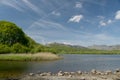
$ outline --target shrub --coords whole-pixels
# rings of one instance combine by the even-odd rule
[[[21,43],[17,43],[12,46],[11,47],[13,53],[26,53],[30,51],[28,47],[25,46],[20,44]]]
[[[10,47],[6,45],[0,44],[0,54],[9,53],[11,52],[11,48]]]

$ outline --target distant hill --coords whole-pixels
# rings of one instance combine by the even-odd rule
[[[48,50],[51,52],[57,53],[68,54],[120,54],[120,46],[119,45],[111,46],[101,45],[100,47],[99,45],[97,46],[94,45],[94,46],[85,47],[77,45],[71,45],[59,43],[51,43],[44,46],[48,47]]]
[[[51,48],[52,49],[56,51],[56,53],[79,53],[84,50],[84,51],[88,49],[88,48],[82,46],[74,45],[65,44],[59,43],[49,43],[51,44],[47,44],[46,46]]]
[[[48,44],[45,46],[57,47],[65,47],[74,48],[85,49],[87,48],[79,45],[73,45],[61,43],[57,43],[55,42],[53,43]]]
[[[110,46],[104,45],[94,45],[92,46],[88,46],[89,49],[93,49],[102,50],[120,50],[120,45],[114,45]]]

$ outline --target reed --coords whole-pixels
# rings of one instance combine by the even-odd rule
[[[55,60],[60,59],[60,56],[56,55],[57,54],[47,53],[37,53],[33,54],[29,53],[30,54],[26,53],[28,54],[20,53],[22,54],[0,54],[0,60],[3,61],[44,61]]]

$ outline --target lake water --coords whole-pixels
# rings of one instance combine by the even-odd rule
[[[39,62],[13,62],[15,61],[11,62],[6,62],[0,61],[0,77],[16,77],[21,75],[22,74],[33,72],[36,73],[40,71],[43,72],[51,72],[55,73],[61,70],[64,71],[75,71],[79,70],[84,71],[90,71],[91,69],[95,69],[103,71],[106,70],[115,70],[116,68],[120,68],[120,55],[87,55],[71,54],[65,54],[63,55],[62,55],[64,59],[55,61],[51,61]]]

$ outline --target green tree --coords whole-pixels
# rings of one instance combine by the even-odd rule
[[[0,44],[0,54],[9,53],[11,53],[11,51],[10,47],[6,45]]]
[[[21,43],[17,43],[12,46],[11,47],[13,53],[25,53],[29,52],[29,48],[25,46],[20,44]]]
[[[22,32],[22,28],[21,30],[18,26],[11,22],[5,21],[0,21],[0,43],[10,45],[14,45],[12,44],[19,43],[25,45],[27,45],[28,40],[27,40],[23,31]]]

